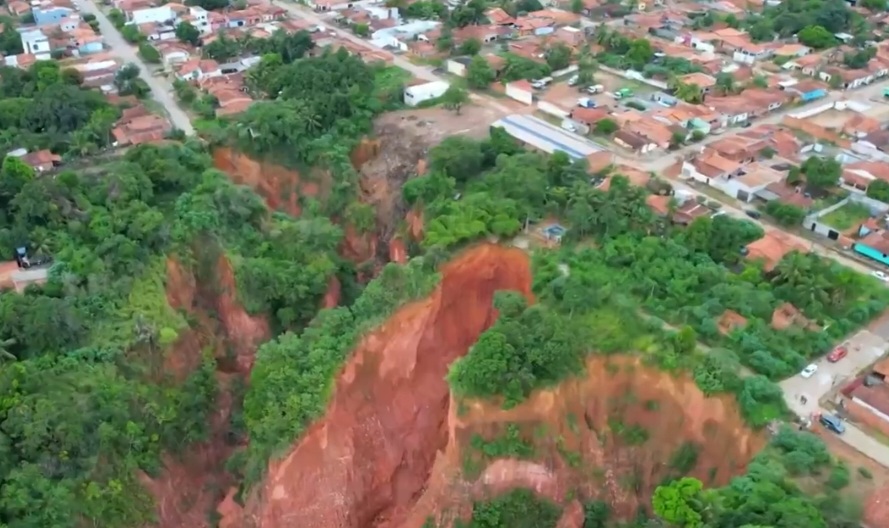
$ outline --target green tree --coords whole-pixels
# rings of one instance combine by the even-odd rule
[[[876,12],[883,12],[887,10],[887,4],[886,0],[863,0],[860,5],[866,9]]]
[[[430,150],[429,157],[429,168],[435,171],[439,171],[443,174],[454,179],[459,182],[463,182],[475,176],[481,171],[484,158],[480,145],[471,139],[461,136],[452,136],[447,138],[437,146]]]
[[[458,53],[462,55],[474,56],[478,54],[482,47],[482,43],[478,39],[474,38],[470,38],[461,43],[458,49]]]
[[[583,0],[571,0],[570,7],[571,11],[575,13],[582,13],[585,8]]]
[[[182,42],[197,46],[200,42],[200,31],[189,22],[185,21],[176,24],[175,33],[176,37]]]
[[[139,45],[139,54],[143,60],[148,63],[154,64],[158,64],[161,62],[161,58],[160,54],[155,47],[150,44],[144,42]]]
[[[357,23],[352,25],[352,30],[356,35],[361,37],[365,37],[369,36],[370,32],[370,26],[365,23]]]
[[[467,72],[466,77],[468,86],[475,89],[483,89],[488,87],[495,79],[495,72],[486,59],[478,55],[472,58],[470,63],[467,68]]]
[[[800,42],[815,49],[823,49],[835,46],[836,40],[832,32],[819,25],[810,25],[800,30],[797,36]]]
[[[547,63],[552,70],[560,70],[565,68],[570,65],[572,57],[572,49],[562,42],[557,42],[548,49],[546,53],[546,59]]]
[[[702,483],[697,479],[686,477],[664,485],[658,486],[652,498],[652,506],[655,513],[658,517],[674,526],[684,528],[700,528],[705,526],[701,512],[702,508]]]
[[[137,26],[132,24],[130,25],[126,25],[120,28],[120,33],[123,38],[128,42],[132,44],[142,43],[147,39],[139,30]]]
[[[597,121],[594,127],[594,133],[602,135],[610,135],[616,132],[619,128],[616,122],[609,118],[604,118],[598,121]]]
[[[724,94],[729,94],[734,93],[736,89],[734,77],[731,73],[724,72],[720,72],[716,78],[716,87]]]
[[[842,172],[842,167],[840,163],[834,159],[816,156],[807,159],[801,166],[801,170],[805,177],[808,184],[818,188],[824,189],[837,186]]]
[[[442,105],[447,109],[455,111],[458,116],[463,106],[470,101],[469,93],[464,89],[455,85],[450,85],[441,98]]]
[[[646,39],[636,39],[630,42],[629,48],[626,54],[626,59],[633,68],[640,71],[654,58],[654,50],[650,42]]]
[[[775,219],[777,223],[786,226],[797,226],[801,225],[806,215],[806,211],[799,207],[789,204],[782,203],[776,199],[767,203],[764,209],[766,213]]]
[[[889,203],[889,182],[877,179],[871,182],[868,186],[866,193],[867,197],[873,198],[880,201]]]
[[[577,74],[578,78],[578,84],[581,86],[588,86],[594,83],[594,75],[597,68],[597,63],[593,54],[588,46],[583,46],[579,55],[577,64],[578,68]]]

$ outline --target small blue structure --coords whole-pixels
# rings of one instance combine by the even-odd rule
[[[828,93],[826,89],[822,88],[806,91],[800,91],[800,100],[803,102],[808,102],[825,97],[826,97]]]
[[[57,24],[67,17],[74,13],[74,10],[66,7],[56,6],[51,6],[46,8],[38,7],[32,7],[32,14],[36,25],[41,26],[51,24]]]
[[[554,242],[560,243],[562,238],[567,230],[562,226],[558,224],[553,224],[541,229],[546,239],[556,241]]]

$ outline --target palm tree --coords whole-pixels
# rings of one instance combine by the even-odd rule
[[[0,341],[0,361],[6,362],[7,361],[17,361],[18,358],[12,353],[9,350],[12,346],[16,344],[16,340],[14,338],[11,338]]]

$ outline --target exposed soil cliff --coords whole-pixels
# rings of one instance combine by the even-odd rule
[[[213,277],[204,277],[198,282],[190,270],[173,258],[167,260],[167,300],[171,307],[189,313],[193,325],[182,332],[165,356],[165,371],[181,381],[201,366],[204,350],[212,350],[218,366],[216,374],[217,394],[213,412],[208,420],[209,438],[206,442],[190,446],[183,454],[164,456],[164,468],[156,476],[141,475],[142,482],[155,499],[159,528],[210,527],[210,515],[221,498],[220,494],[232,485],[232,479],[224,470],[224,463],[236,447],[229,436],[234,402],[235,386],[243,383],[252,366],[255,352],[259,344],[269,338],[269,326],[264,319],[248,315],[236,298],[234,275],[231,265],[223,255],[217,259]],[[338,302],[339,285],[332,283],[326,302]]]
[[[270,464],[266,480],[252,495],[243,511],[229,499],[220,508],[224,527],[281,528],[420,528],[429,516],[446,521],[468,516],[472,500],[516,487],[528,487],[566,507],[559,527],[579,528],[583,518],[578,498],[600,498],[610,503],[618,516],[629,517],[645,504],[656,486],[671,471],[670,463],[683,444],[694,444],[698,462],[690,473],[711,485],[723,484],[741,471],[766,440],[746,429],[732,398],[705,398],[690,378],[670,376],[630,358],[590,358],[587,375],[567,381],[552,390],[538,392],[520,406],[506,411],[488,402],[452,402],[445,378],[450,362],[466,352],[496,316],[490,304],[494,291],[511,288],[529,294],[531,278],[526,254],[516,250],[486,245],[472,249],[443,268],[443,282],[429,298],[403,307],[383,325],[363,339],[336,382],[335,394],[324,417],[313,425],[285,457]],[[535,458],[523,461],[506,459],[484,461],[472,474],[465,474],[467,457],[475,453],[469,444],[475,434],[491,440],[512,423],[518,424],[524,438],[535,446]],[[648,438],[629,440],[627,430],[645,431]]]
[[[396,526],[404,519],[424,489],[437,452],[445,448],[448,440],[448,387],[444,378],[450,363],[465,352],[496,317],[491,305],[495,291],[511,288],[528,294],[531,280],[528,258],[522,251],[485,244],[468,251],[444,267],[440,286],[427,299],[406,305],[378,329],[364,337],[335,383],[335,393],[324,418],[313,424],[289,454],[270,465],[266,481],[249,501],[241,519],[234,519],[230,500],[225,505],[224,526],[327,528],[344,527]]]
[[[639,359],[591,357],[587,362],[587,375],[564,382],[552,390],[535,392],[525,403],[506,411],[489,402],[464,402],[450,406],[448,447],[438,456],[425,493],[401,527],[421,527],[429,515],[446,522],[470,515],[472,500],[524,486],[567,507],[560,526],[579,528],[583,519],[576,514],[578,504],[565,503],[566,497],[598,498],[610,504],[616,516],[631,518],[640,506],[646,504],[655,487],[671,472],[671,462],[684,444],[693,443],[697,452],[697,463],[689,473],[710,485],[723,485],[733,476],[743,472],[748,461],[765,445],[765,437],[747,430],[732,397],[706,398],[688,376],[677,377],[643,365]],[[468,457],[481,456],[469,444],[475,434],[489,440],[502,434],[507,424],[518,424],[524,440],[534,445],[535,455],[531,461],[502,459],[478,466],[479,474],[466,474]]]

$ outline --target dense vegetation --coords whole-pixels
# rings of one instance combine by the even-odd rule
[[[110,133],[114,123],[118,119],[120,111],[108,103],[100,92],[81,87],[82,79],[77,70],[61,70],[58,63],[51,61],[37,61],[26,70],[6,66],[0,67],[0,144],[4,152],[21,147],[31,150],[49,149],[57,153],[72,152],[82,154],[110,145],[113,140]]]
[[[794,373],[812,357],[825,353],[833,343],[881,312],[889,302],[886,290],[873,287],[874,280],[812,254],[789,253],[771,272],[746,259],[741,249],[764,234],[755,224],[723,216],[699,219],[687,228],[677,228],[653,214],[644,201],[649,192],[616,175],[605,192],[590,185],[584,167],[561,154],[547,157],[527,152],[516,153],[508,140],[496,134],[480,144],[463,138],[450,138],[430,152],[430,174],[407,182],[403,189],[406,202],[423,208],[427,221],[426,248],[451,247],[488,235],[512,236],[524,225],[555,215],[568,220],[565,251],[544,253],[548,272],[536,271],[535,282],[552,281],[552,296],[573,314],[631,304],[637,313],[652,314],[679,328],[688,326],[702,342],[732,350],[744,365],[769,378],[778,379]],[[788,303],[803,313],[788,328],[773,327],[773,315]],[[722,323],[725,313],[737,312],[746,322],[733,328]],[[595,239],[598,248],[572,249],[575,241]],[[561,277],[556,270],[559,262],[570,268],[570,277]]]
[[[336,267],[332,265],[339,233],[325,218],[268,217],[260,199],[250,191],[233,185],[223,174],[211,169],[209,157],[192,146],[136,147],[119,161],[82,175],[66,171],[54,177],[36,177],[22,164],[4,163],[4,171],[17,177],[4,180],[0,242],[6,249],[26,244],[34,251],[54,254],[57,262],[46,285],[30,287],[24,294],[0,293],[0,336],[8,362],[0,370],[0,444],[5,452],[0,463],[0,522],[10,527],[95,525],[129,527],[148,521],[154,510],[135,479],[137,469],[153,474],[160,470],[160,451],[179,452],[189,443],[207,439],[207,418],[216,394],[214,354],[207,349],[202,367],[180,384],[163,373],[164,350],[195,322],[170,309],[164,292],[165,254],[174,253],[186,262],[193,261],[202,283],[213,283],[214,255],[227,255],[252,291],[242,293],[272,315],[278,327],[295,327],[312,314],[292,310],[316,305]],[[203,251],[191,253],[191,245],[198,244]]]
[[[414,259],[407,266],[389,264],[352,305],[322,311],[301,334],[286,333],[262,346],[257,353],[257,359],[251,375],[251,390],[245,399],[244,414],[251,441],[241,468],[249,483],[253,483],[262,475],[269,458],[291,444],[313,420],[319,417],[325,409],[335,375],[364,332],[382,321],[404,302],[428,294],[437,283],[438,277],[431,260],[425,264],[423,259]]]

